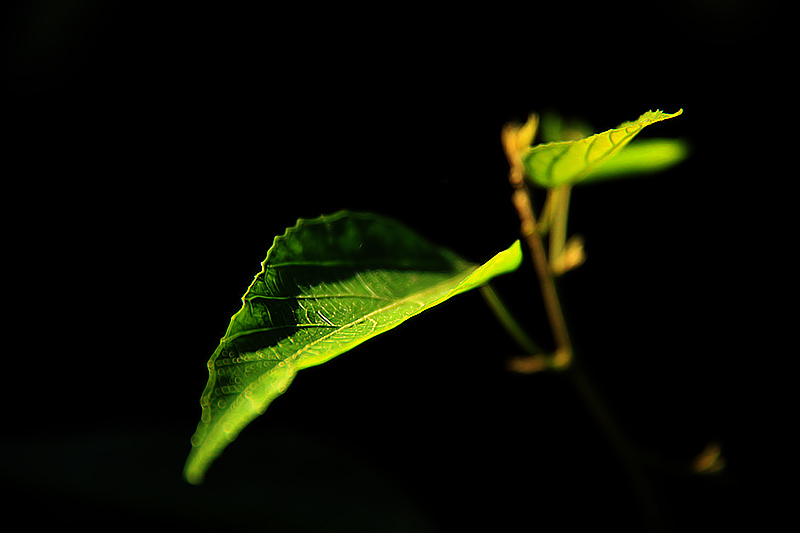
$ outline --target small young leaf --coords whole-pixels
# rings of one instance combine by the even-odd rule
[[[194,484],[200,483],[211,463],[248,423],[261,414],[274,399],[285,391],[299,370],[322,363],[454,296],[483,284],[495,276],[516,270],[522,260],[519,241],[480,266],[469,263],[447,250],[432,244],[401,224],[379,216],[342,211],[333,215],[299,221],[283,235],[276,237],[258,274],[243,297],[243,307],[232,318],[226,333],[208,363],[209,379],[201,398],[202,416],[192,440],[193,446],[184,469],[185,479]]]
[[[619,154],[622,150],[642,129],[651,124],[681,115],[682,109],[672,114],[659,111],[649,111],[634,121],[624,123],[614,129],[578,140],[540,144],[529,149],[522,157],[526,173],[535,184],[549,188],[565,185],[571,185],[586,179],[595,170]]]

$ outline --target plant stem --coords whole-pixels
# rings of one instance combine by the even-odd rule
[[[516,342],[527,354],[532,356],[544,353],[545,352],[534,343],[512,315],[489,283],[480,287],[480,291],[486,302],[501,324]]]
[[[552,224],[552,215],[554,208],[554,203],[552,195],[548,191],[540,214],[536,226],[536,231],[543,236],[548,233]]]
[[[529,190],[524,180],[523,169],[519,155],[516,132],[507,129],[504,133],[504,142],[510,165],[509,181],[514,190],[513,201],[520,219],[520,232],[530,250],[533,263],[539,282],[544,305],[557,348],[550,367],[563,368],[595,419],[619,455],[637,495],[645,518],[653,531],[664,531],[655,499],[633,448],[584,372],[573,359],[573,350],[551,269],[541,235],[538,231]],[[552,261],[562,252],[566,238],[566,225],[570,191],[569,186],[550,190],[547,201]]]
[[[552,221],[549,241],[550,247],[550,252],[549,256],[551,263],[558,260],[563,252],[566,241],[568,213],[571,187],[567,186],[561,186],[548,190],[548,194],[550,198],[552,213]]]
[[[531,251],[532,261],[540,283],[542,296],[546,312],[557,348],[556,357],[564,358],[566,363],[571,359],[572,349],[563,314],[542,239],[536,230],[535,218],[529,192],[521,176],[521,170],[517,168],[520,175],[517,179],[513,167],[509,179],[514,189],[513,201],[518,212],[521,223],[521,233]]]
[[[514,202],[519,212],[523,235],[528,243],[541,288],[542,296],[557,348],[552,367],[564,368],[573,385],[582,398],[598,424],[617,452],[624,465],[639,500],[645,518],[654,532],[663,530],[657,504],[634,450],[608,409],[575,359],[566,324],[552,274],[541,238],[530,221],[533,217],[530,198],[527,188],[523,185],[515,187]],[[552,230],[557,232],[563,210],[565,222],[565,209],[561,203],[568,198],[568,189],[565,198],[555,198],[551,206],[557,210],[553,214],[554,226]],[[529,233],[526,228],[533,229]],[[558,236],[551,234],[551,238]]]
[[[653,532],[661,532],[666,530],[654,495],[640,463],[637,459],[637,454],[601,398],[582,369],[578,361],[574,360],[566,372],[575,388],[581,396],[596,421],[616,451],[624,465],[630,481],[633,486],[645,519]]]

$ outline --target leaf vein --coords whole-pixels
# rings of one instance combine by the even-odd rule
[[[348,294],[334,294],[312,295],[279,296],[271,295],[253,294],[249,294],[245,297],[245,301],[259,300],[306,300],[329,299],[347,298],[362,299],[369,299],[388,300],[388,298],[379,296],[373,293],[372,295]]]
[[[322,324],[307,323],[309,324],[290,324],[251,329],[239,332],[222,338],[221,342],[229,342],[237,339],[241,337],[258,333],[262,333],[287,328],[329,328],[333,326]]]

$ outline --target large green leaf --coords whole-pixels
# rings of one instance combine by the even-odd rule
[[[258,274],[243,297],[243,307],[232,318],[226,333],[208,363],[209,379],[201,398],[202,416],[192,440],[192,448],[184,470],[186,480],[200,484],[210,464],[247,424],[263,412],[274,399],[285,391],[299,370],[325,362],[455,295],[484,284],[492,277],[515,270],[521,262],[521,249],[518,241],[480,266],[466,262],[451,252],[432,244],[401,224],[380,216],[343,212],[308,220],[300,220],[283,235],[276,237]]]
[[[612,164],[613,159],[621,154],[628,143],[648,125],[681,115],[682,110],[671,114],[657,110],[647,112],[634,121],[624,123],[614,129],[577,140],[542,144],[531,147],[522,157],[526,173],[535,184],[549,188],[565,185],[571,185],[592,179],[595,171],[599,171],[604,166]],[[632,157],[627,166],[629,171],[634,171],[636,164]],[[611,174],[607,172],[603,175],[607,177]]]

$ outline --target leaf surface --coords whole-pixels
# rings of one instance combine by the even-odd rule
[[[648,125],[681,115],[682,109],[672,115],[658,110],[647,112],[634,121],[624,123],[614,129],[577,140],[541,144],[531,147],[522,157],[526,173],[536,185],[549,188],[565,185],[572,185],[590,178],[593,172],[619,155],[630,141]]]
[[[259,272],[243,297],[243,306],[232,318],[226,333],[208,363],[209,379],[201,398],[202,413],[184,470],[185,478],[193,484],[200,483],[211,463],[248,423],[262,413],[274,399],[285,391],[299,370],[326,362],[363,342],[456,295],[481,285],[495,276],[515,270],[522,260],[519,241],[481,266],[466,262],[451,252],[429,242],[399,223],[379,216],[342,211],[335,214],[298,222],[275,239]]]
[[[581,181],[583,183],[623,177],[638,174],[651,173],[664,170],[676,164],[685,159],[689,151],[686,142],[678,139],[645,139],[632,142],[615,156],[608,159],[593,170]]]

